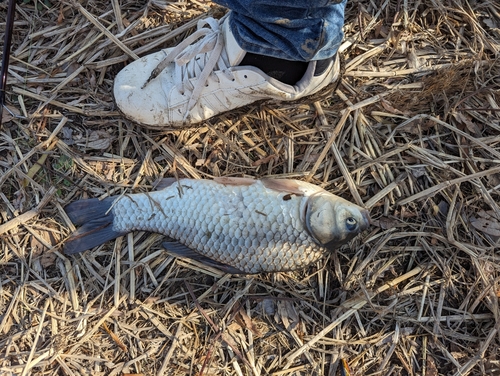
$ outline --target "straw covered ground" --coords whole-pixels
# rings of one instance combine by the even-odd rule
[[[23,0],[17,5],[7,89],[8,111],[4,111],[0,139],[0,375],[338,375],[346,360],[353,375],[500,375],[500,5],[497,0],[348,1],[344,42],[345,73],[337,90],[324,99],[296,104],[260,103],[184,130],[148,130],[122,118],[112,100],[113,77],[124,65],[145,54],[171,46],[193,31],[197,21],[209,14],[219,18],[225,10],[205,1],[81,1]],[[62,208],[76,199],[152,190],[159,178],[173,176],[199,178],[219,176],[284,177],[309,181],[370,209],[374,225],[348,245],[300,272],[248,276],[228,275],[185,259],[176,259],[161,246],[161,235],[138,232],[75,256],[64,256],[61,245],[74,228]],[[5,30],[7,3],[0,3],[1,38]]]

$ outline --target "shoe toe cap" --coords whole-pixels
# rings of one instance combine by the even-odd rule
[[[160,52],[135,61],[123,69],[116,75],[114,83],[114,96],[115,102],[120,110],[126,117],[135,122],[146,125],[160,125],[168,123],[168,117],[165,111],[167,107],[166,98],[161,84],[161,80],[157,79],[152,80],[145,85],[150,76],[152,71],[161,61],[165,56],[164,52]]]

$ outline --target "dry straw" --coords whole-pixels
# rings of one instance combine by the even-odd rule
[[[207,14],[219,17],[224,11],[205,1],[24,1],[16,13],[7,86],[7,103],[0,134],[0,375],[336,375],[346,359],[354,375],[500,375],[500,193],[500,7],[497,1],[348,1],[343,50],[346,71],[335,93],[316,102],[257,104],[210,120],[193,129],[155,131],[141,128],[121,117],[112,101],[113,76],[127,63],[150,52],[177,44]],[[174,258],[162,248],[160,234],[135,233],[71,258],[61,254],[61,244],[74,228],[63,209],[66,204],[80,198],[109,196],[154,189],[160,178],[172,176],[207,178],[218,176],[286,177],[310,181],[371,209],[374,225],[349,245],[300,272],[250,276],[230,276],[188,260]],[[6,2],[0,3],[0,20],[6,20]]]

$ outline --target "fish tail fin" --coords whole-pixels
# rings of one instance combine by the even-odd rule
[[[68,216],[75,225],[81,225],[66,241],[64,245],[64,254],[73,254],[81,252],[97,246],[126,234],[126,233],[113,230],[114,215],[110,209],[116,197],[110,197],[103,200],[94,199],[80,200],[72,203],[64,208]]]

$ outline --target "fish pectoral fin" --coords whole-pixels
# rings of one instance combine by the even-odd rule
[[[306,182],[290,179],[263,178],[261,181],[264,186],[268,189],[280,192],[291,194],[298,196],[310,196],[313,194],[321,192],[325,192],[326,191],[322,188]]]
[[[182,244],[174,241],[175,242],[163,242],[162,244],[169,252],[178,257],[189,258],[200,262],[208,266],[213,267],[222,271],[226,273],[233,274],[249,274],[229,265],[224,264],[217,261],[209,258]]]
[[[283,192],[297,195],[298,196],[303,196],[303,192],[299,188],[297,181],[289,179],[280,179],[268,178],[264,178],[260,180],[264,186],[269,189],[279,192]]]
[[[220,184],[232,186],[249,186],[255,183],[258,181],[252,178],[234,177],[216,177],[212,180]]]

